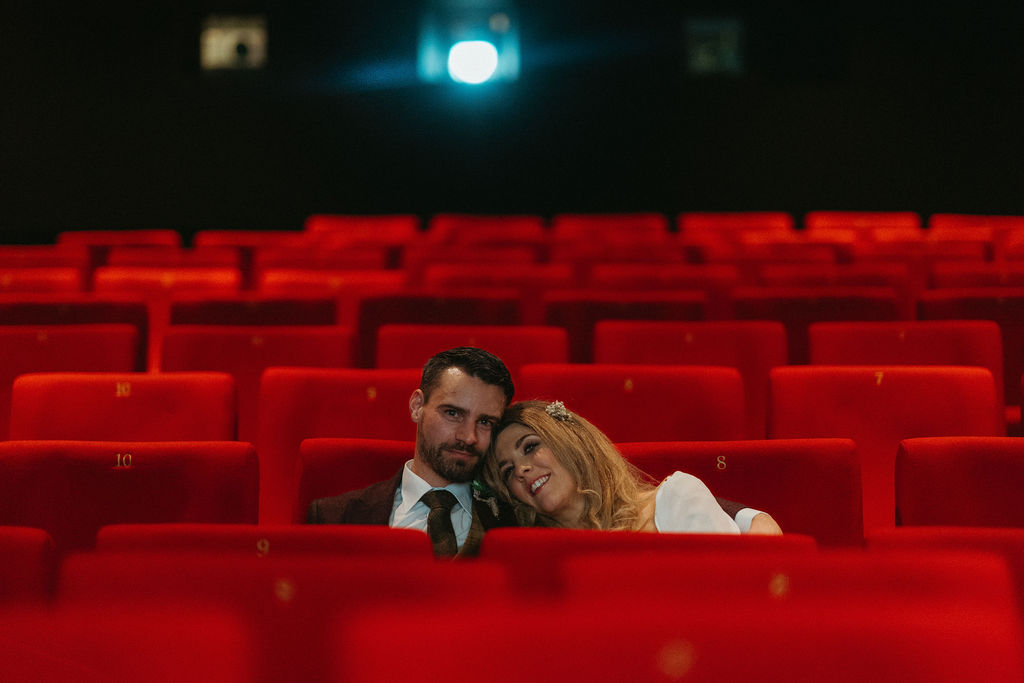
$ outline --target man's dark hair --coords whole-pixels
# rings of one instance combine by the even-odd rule
[[[506,403],[510,402],[514,393],[514,385],[509,371],[501,359],[487,351],[474,347],[463,346],[454,348],[438,353],[427,361],[423,369],[420,386],[425,398],[429,398],[430,393],[439,385],[441,374],[449,368],[456,367],[472,377],[502,389],[506,399]]]

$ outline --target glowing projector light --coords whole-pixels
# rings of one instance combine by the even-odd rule
[[[480,84],[488,80],[496,72],[498,65],[498,52],[495,46],[488,41],[462,41],[455,44],[451,47],[448,58],[448,72],[452,79],[458,82],[470,84]]]

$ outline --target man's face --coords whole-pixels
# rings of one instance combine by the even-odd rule
[[[471,480],[490,444],[491,434],[506,406],[505,396],[501,388],[473,377],[458,368],[450,368],[442,373],[438,386],[426,398],[418,388],[410,397],[410,414],[417,426],[416,449],[412,470],[433,486],[443,486],[453,482],[463,482]]]

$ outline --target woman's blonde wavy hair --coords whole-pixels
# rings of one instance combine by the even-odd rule
[[[577,490],[584,498],[584,509],[578,527],[612,530],[640,530],[650,522],[650,514],[644,504],[644,497],[656,487],[653,480],[626,460],[608,438],[595,426],[577,414],[562,410],[552,410],[560,419],[547,412],[552,404],[545,401],[530,400],[512,404],[504,413],[500,422],[492,433],[490,448],[484,460],[483,475],[486,482],[498,495],[515,507],[521,523],[557,526],[555,521],[535,512],[532,508],[514,498],[500,475],[496,454],[498,435],[511,424],[521,424],[536,433],[561,466],[567,470],[577,483]]]

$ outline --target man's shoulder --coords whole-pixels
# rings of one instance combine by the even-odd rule
[[[400,481],[401,471],[396,477],[372,484],[364,488],[346,492],[336,496],[317,499],[311,502],[308,509],[307,522],[314,524],[387,524],[392,510],[395,492]]]

